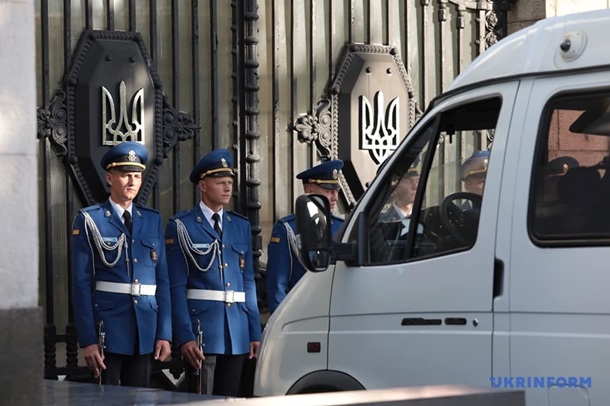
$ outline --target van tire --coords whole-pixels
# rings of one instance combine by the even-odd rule
[[[298,394],[315,393],[360,390],[364,390],[365,389],[363,385],[351,376],[339,371],[323,370],[309,373],[301,378],[293,384],[286,394]]]

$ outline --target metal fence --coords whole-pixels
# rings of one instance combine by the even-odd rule
[[[69,113],[59,99],[66,86],[65,75],[73,64],[74,51],[83,32],[90,30],[137,32],[142,38],[158,74],[163,92],[163,130],[166,153],[146,204],[160,210],[165,221],[175,212],[192,207],[199,197],[187,176],[202,154],[215,147],[228,147],[234,151],[238,173],[233,203],[234,209],[251,218],[256,268],[264,271],[266,245],[273,224],[278,218],[291,213],[295,197],[301,193],[300,185],[294,182],[295,175],[318,160],[315,144],[299,141],[293,126],[300,116],[313,113],[336,74],[336,62],[344,45],[355,43],[391,46],[398,51],[413,85],[413,98],[423,110],[433,97],[441,93],[469,62],[487,47],[506,34],[506,14],[514,0],[489,1],[443,0],[205,0],[109,0],[101,1],[41,0],[36,2],[37,22],[37,48],[39,171],[40,264],[40,300],[45,312],[45,378],[82,373],[71,313],[70,294],[69,234],[72,220],[78,209],[86,205],[70,172],[70,155],[64,148],[70,129],[64,124]],[[264,313],[264,293],[260,305]]]

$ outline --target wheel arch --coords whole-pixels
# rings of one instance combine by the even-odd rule
[[[364,390],[365,388],[360,382],[351,376],[343,372],[331,370],[318,370],[310,373],[304,376],[294,383],[287,393],[288,394],[314,393],[325,392],[331,392],[355,390]]]

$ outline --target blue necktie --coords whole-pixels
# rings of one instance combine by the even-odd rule
[[[131,235],[132,232],[132,217],[130,213],[126,210],[123,214],[124,224]]]
[[[218,213],[214,213],[212,217],[212,218],[214,221],[214,229],[220,238],[222,239],[222,231],[220,225],[220,217]]]

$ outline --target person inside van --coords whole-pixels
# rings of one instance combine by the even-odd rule
[[[379,220],[383,222],[388,222],[397,221],[411,215],[413,203],[414,202],[419,180],[419,171],[412,169],[401,177],[395,180],[396,185],[392,195],[392,203],[388,209],[380,214]]]
[[[462,163],[459,172],[460,178],[463,183],[463,192],[448,195],[442,203],[440,208],[441,220],[451,236],[450,241],[457,243],[456,247],[467,246],[473,244],[477,234],[481,203],[481,199],[483,194],[489,162],[490,153],[487,149],[475,152]]]
[[[485,150],[475,152],[475,153],[463,162],[460,172],[460,177],[463,182],[465,191],[471,193],[482,196],[489,162],[489,158],[490,152]]]

